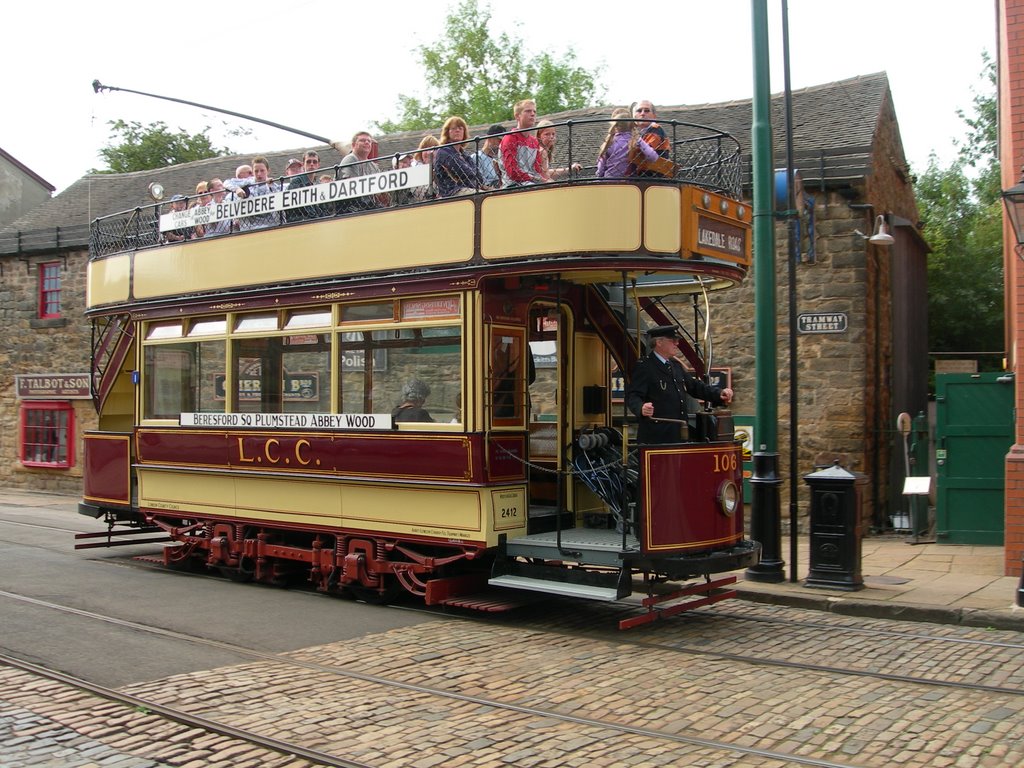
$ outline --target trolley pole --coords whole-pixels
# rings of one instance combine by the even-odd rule
[[[763,546],[761,563],[746,570],[746,578],[753,581],[780,582],[785,579],[781,557],[780,478],[778,469],[777,434],[778,404],[777,377],[776,304],[772,146],[770,112],[769,42],[766,0],[752,0],[753,58],[754,81],[752,127],[754,272],[755,284],[756,433],[759,445],[754,457],[754,471],[751,481],[753,493],[751,536]]]

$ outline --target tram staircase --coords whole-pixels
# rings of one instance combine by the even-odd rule
[[[633,592],[631,559],[641,557],[640,544],[635,531],[624,534],[610,529],[571,528],[524,536],[509,540],[502,536],[489,585],[601,601],[623,600]],[[604,342],[622,371],[631,371],[643,353],[636,328],[640,311],[647,314],[656,325],[675,324],[675,320],[658,299],[640,296],[639,307],[627,297],[625,305],[613,306],[608,297],[623,296],[621,287],[589,285],[586,294],[587,317]],[[703,370],[703,365],[689,343],[680,347],[695,369]],[[561,523],[563,514],[554,516]]]

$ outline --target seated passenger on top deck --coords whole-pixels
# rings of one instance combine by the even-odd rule
[[[373,138],[368,132],[362,131],[353,135],[351,151],[341,160],[341,178],[348,179],[382,172],[380,166],[369,158],[373,147]],[[387,207],[390,203],[389,195],[384,193],[361,196],[344,200],[339,204],[340,212],[346,212],[373,209],[379,207]]]
[[[204,228],[204,237],[228,234],[232,229],[232,220],[227,218],[208,223]],[[209,181],[208,190],[211,195],[211,205],[221,204],[224,200],[227,194],[221,179],[215,177]]]
[[[664,178],[671,178],[675,172],[674,164],[671,159],[671,144],[664,129],[657,123],[655,109],[650,100],[640,100],[633,105],[633,116],[639,121],[636,125],[639,132],[638,142],[645,142],[659,155],[655,161],[647,161],[636,148],[630,154],[630,160],[636,168],[636,175],[643,177]]]
[[[542,174],[550,181],[568,177],[573,173],[581,170],[582,166],[578,163],[573,163],[568,167],[551,168],[551,165],[554,161],[554,153],[557,141],[557,132],[551,120],[543,120],[537,124],[537,139],[540,146],[540,152],[542,163]]]
[[[443,197],[471,194],[482,187],[475,163],[466,155],[464,142],[468,136],[468,126],[461,117],[453,116],[446,119],[441,132],[441,148],[437,151],[434,164],[436,183],[439,194]]]
[[[656,161],[659,157],[656,151],[647,142],[639,141],[633,122],[629,120],[630,112],[627,108],[618,108],[613,110],[610,128],[599,151],[596,174],[597,178],[622,178],[636,174],[637,170],[634,164],[630,162],[630,155],[637,149],[641,157],[650,162]]]
[[[434,161],[434,154],[433,149],[441,144],[435,136],[428,134],[422,138],[409,166],[427,165],[432,166]],[[431,181],[426,187],[416,187],[412,190],[414,198],[418,201],[433,199],[437,196],[433,173],[431,171]]]
[[[395,423],[408,422],[426,422],[430,423],[434,421],[429,412],[422,408],[431,391],[429,385],[417,378],[411,378],[403,387],[402,392],[403,402],[392,411],[392,418]]]
[[[194,227],[189,226],[163,232],[163,241],[169,243],[181,242],[192,239],[196,236]],[[186,206],[187,202],[185,196],[180,194],[176,194],[171,197],[170,204],[172,213],[186,210]]]
[[[550,180],[544,173],[540,144],[532,131],[525,130],[535,127],[536,121],[536,103],[529,98],[514,104],[514,114],[519,132],[503,136],[500,145],[500,159],[504,180],[504,189],[528,184],[543,183]]]
[[[505,131],[504,127],[498,123],[489,127],[481,148],[472,157],[477,167],[482,182],[488,189],[499,189],[502,185],[502,179],[499,155],[499,149],[501,141],[501,136]]]
[[[243,198],[252,198],[270,195],[279,191],[281,186],[270,178],[270,171],[268,159],[263,156],[255,156],[251,163],[253,174],[252,179],[241,185],[235,192],[236,196]],[[238,224],[239,231],[250,231],[279,225],[281,218],[280,211],[271,212],[241,217]]]
[[[320,165],[319,154],[315,151],[311,150],[304,153],[302,165],[306,172],[292,177],[289,181],[288,190],[298,190],[306,187],[315,186],[318,182],[316,178]],[[285,213],[288,222],[317,218],[327,215],[327,207],[317,204],[288,209]]]

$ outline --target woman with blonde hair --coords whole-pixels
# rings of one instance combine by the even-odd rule
[[[551,165],[554,159],[554,153],[557,141],[557,132],[551,120],[543,120],[538,123],[536,136],[541,149],[541,158],[542,172],[548,182],[569,176],[573,172],[579,172],[582,166],[578,163],[573,163],[570,167],[552,168]]]
[[[647,142],[638,141],[634,122],[630,118],[630,110],[623,108],[615,108],[612,113],[612,123],[599,151],[596,175],[600,178],[620,178],[636,175],[636,167],[629,162],[630,153],[636,149],[649,161],[657,160],[658,154]]]
[[[462,117],[452,116],[445,121],[441,133],[440,148],[436,153],[434,168],[438,194],[443,197],[471,194],[481,187],[476,165],[465,153],[465,143],[468,138],[468,126]]]

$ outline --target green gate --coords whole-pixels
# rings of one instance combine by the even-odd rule
[[[939,543],[960,544],[1003,545],[1004,533],[1004,509],[1005,457],[1014,440],[1013,405],[1014,389],[1011,377],[996,373],[977,374],[937,374],[936,379],[936,463],[937,467],[936,532]]]

